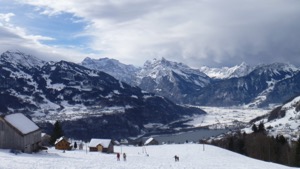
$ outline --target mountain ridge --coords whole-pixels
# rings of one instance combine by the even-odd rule
[[[160,59],[155,59],[151,61],[146,61],[143,67],[142,67],[132,76],[136,76],[134,85],[138,86],[144,90],[150,92],[166,97],[179,104],[190,104],[210,106],[239,106],[244,105],[250,107],[259,107],[268,106],[268,104],[279,104],[290,97],[294,97],[294,94],[287,95],[282,99],[276,99],[274,93],[274,88],[278,88],[276,84],[280,84],[296,75],[299,71],[299,69],[293,65],[284,63],[263,64],[251,67],[245,63],[232,67],[214,68],[202,67],[202,70],[210,75],[210,77],[201,72],[201,69],[193,69],[184,64],[170,61],[164,58]],[[125,71],[121,74],[131,74]],[[300,93],[300,91],[295,90],[295,93]],[[286,87],[290,89],[289,84]],[[284,95],[283,91],[280,95]]]

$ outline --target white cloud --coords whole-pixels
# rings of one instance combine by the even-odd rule
[[[289,61],[300,65],[299,57],[300,51],[300,23],[298,22],[300,15],[300,1],[296,0],[247,0],[243,1],[237,0],[191,0],[187,1],[173,0],[116,0],[104,1],[93,0],[87,1],[83,0],[63,1],[35,0],[19,0],[19,2],[26,3],[37,7],[41,13],[51,16],[66,12],[78,17],[82,18],[90,23],[82,34],[90,35],[94,38],[89,44],[92,49],[101,51],[104,56],[113,57],[127,63],[142,64],[146,59],[150,59],[156,57],[165,57],[169,59],[185,62],[193,66],[208,65],[228,65],[237,64],[243,61],[253,64],[261,62]]]
[[[13,13],[0,13],[0,22],[4,22],[2,21],[6,22],[9,22],[11,17],[15,16],[15,14]]]
[[[70,60],[70,56],[76,58],[71,60],[75,62],[79,62],[87,56],[92,57],[96,57],[91,54],[83,54],[75,49],[77,48],[67,49],[59,47],[48,46],[41,43],[40,41],[44,41],[55,40],[51,37],[47,37],[39,35],[28,34],[28,31],[24,28],[19,27],[14,25],[10,22],[10,18],[15,15],[11,13],[6,14],[0,14],[0,53],[4,52],[8,50],[19,50],[29,54],[35,55],[45,60]]]

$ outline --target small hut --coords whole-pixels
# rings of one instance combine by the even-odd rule
[[[114,151],[113,147],[113,143],[111,139],[97,139],[93,138],[93,140],[92,138],[89,144],[89,147],[90,151],[98,151],[108,153],[113,153]]]
[[[66,137],[62,136],[62,137],[56,140],[55,145],[55,149],[62,150],[71,150],[72,148],[71,144]]]

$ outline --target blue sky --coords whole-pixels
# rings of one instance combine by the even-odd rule
[[[169,60],[182,62],[193,67],[199,67],[205,65],[213,67],[231,66],[245,62],[253,65],[262,63],[287,62],[300,66],[299,56],[300,52],[300,1],[296,0],[247,0],[243,1],[237,0],[192,0],[188,1],[172,0],[109,0],[93,0],[87,1],[83,0],[61,1],[39,0],[0,0],[0,53],[9,50],[19,50],[36,56],[46,60],[66,60],[80,63],[85,57],[97,58],[106,57],[117,59],[124,63],[141,66],[146,60],[164,57]]]
[[[2,1],[0,4],[0,9],[1,13],[12,13],[15,15],[10,18],[10,24],[26,29],[27,34],[35,35],[39,35],[51,38],[51,40],[40,40],[39,43],[49,46],[53,46],[70,49],[75,48],[83,53],[90,53],[92,52],[97,53],[97,51],[90,49],[88,45],[91,37],[81,34],[84,30],[88,23],[81,18],[77,17],[70,13],[64,13],[56,14],[51,16],[43,14],[41,14],[42,10],[34,6],[24,4],[16,3],[17,2],[11,3],[7,1]]]

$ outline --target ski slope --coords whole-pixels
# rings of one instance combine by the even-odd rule
[[[8,152],[10,150],[0,150],[0,168],[3,169],[81,169],[161,169],[260,169],[264,168],[271,169],[287,169],[291,168],[282,165],[256,160],[216,147],[208,145],[204,145],[204,152],[202,144],[174,144],[170,145],[148,146],[145,147],[122,146],[114,146],[115,152],[125,152],[127,155],[127,162],[122,159],[118,162],[115,154],[105,154],[97,152],[87,152],[84,150],[79,150],[67,151],[64,153],[60,150],[49,149],[48,152],[42,152],[35,154],[20,154],[16,155]],[[179,162],[175,162],[174,157],[175,155],[179,156],[180,160]]]

